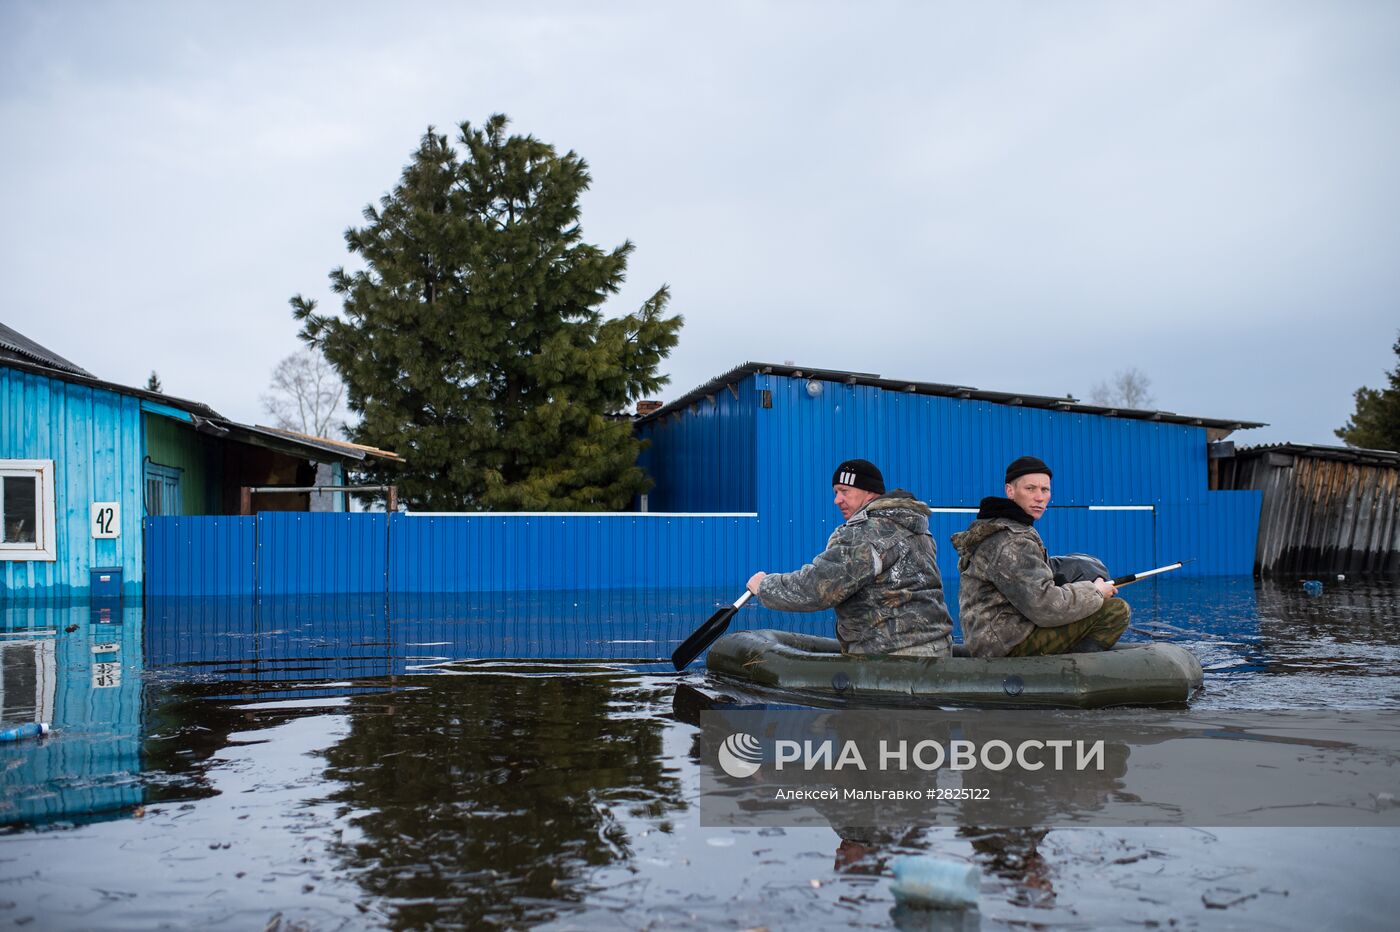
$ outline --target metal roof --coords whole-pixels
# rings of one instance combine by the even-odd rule
[[[315,447],[337,455],[362,460],[370,456],[403,462],[403,457],[395,453],[366,445],[340,440],[309,435],[295,431],[263,425],[248,427],[244,425],[247,430],[267,436],[283,439],[288,439],[301,444]]]
[[[0,359],[13,354],[22,360],[84,376],[93,377],[90,373],[0,322]]]
[[[1400,452],[1338,446],[1289,443],[1278,443],[1239,448],[1236,456],[1260,455],[1270,453],[1277,453],[1309,457],[1314,458],[1383,466],[1400,466]]]
[[[758,362],[746,362],[653,411],[636,419],[640,422],[649,421],[679,410],[751,375],[767,374],[878,387],[887,390],[956,398],[1137,420],[1146,420],[1228,430],[1244,429],[1268,426],[1261,422],[1199,417],[1158,410],[1134,409],[1086,404],[1070,396],[1047,396],[982,390],[967,386],[887,378],[877,374]]]

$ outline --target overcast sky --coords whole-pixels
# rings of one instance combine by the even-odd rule
[[[1400,8],[1393,2],[706,3],[58,3],[0,0],[0,275],[5,285],[2,321],[105,379],[139,386],[154,368],[169,393],[205,402],[235,420],[268,423],[259,401],[276,361],[300,347],[286,299],[301,292],[334,309],[326,272],[348,260],[342,233],[395,182],[423,132],[506,112],[514,128],[586,157],[595,181],[584,202],[584,238],[608,248],[628,238],[638,246],[614,312],[630,311],[663,282],[686,321],[664,396],[670,399],[746,360],[776,361],[1016,392],[1088,396],[1094,384],[1131,365],[1150,376],[1156,407],[1186,414],[1271,422],[1235,440],[1333,443],[1359,385],[1383,383],[1400,320]]]

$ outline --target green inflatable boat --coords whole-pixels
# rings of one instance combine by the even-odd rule
[[[1183,648],[1169,643],[1124,644],[1105,652],[1029,657],[973,658],[960,645],[951,658],[931,658],[843,655],[836,640],[774,629],[735,632],[718,639],[709,650],[707,664],[710,674],[718,679],[820,705],[895,705],[905,707],[955,705],[1067,708],[1185,705],[1204,680],[1198,659]]]

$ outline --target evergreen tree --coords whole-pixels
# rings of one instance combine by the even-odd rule
[[[146,390],[159,393],[163,392],[162,384],[155,370],[152,370],[148,379],[146,386]]]
[[[1348,445],[1359,448],[1400,451],[1400,361],[1388,374],[1389,387],[1384,389],[1360,388],[1354,393],[1355,410],[1348,422],[1334,433]],[[1396,355],[1400,359],[1400,336],[1392,347]]]
[[[392,192],[364,211],[366,226],[346,231],[348,250],[364,262],[361,271],[332,270],[331,289],[343,299],[343,317],[319,316],[314,303],[297,295],[291,302],[304,341],[320,349],[343,377],[350,409],[361,416],[351,439],[404,455],[405,464],[372,467],[371,476],[398,484],[403,501],[423,510],[620,510],[651,484],[636,462],[641,447],[627,419],[613,416],[667,382],[656,368],[677,342],[682,317],[665,315],[669,294],[664,285],[634,313],[606,319],[601,306],[623,283],[631,242],[607,251],[582,241],[579,199],[591,182],[585,160],[528,136],[506,135],[507,117],[493,114],[481,128],[463,122],[455,145],[430,127]]]

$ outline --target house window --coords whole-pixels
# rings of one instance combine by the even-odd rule
[[[145,500],[146,514],[150,516],[173,515],[182,515],[180,482],[182,470],[178,468],[162,466],[148,461],[145,467]]]
[[[50,460],[0,460],[0,561],[55,561],[54,461]]]

